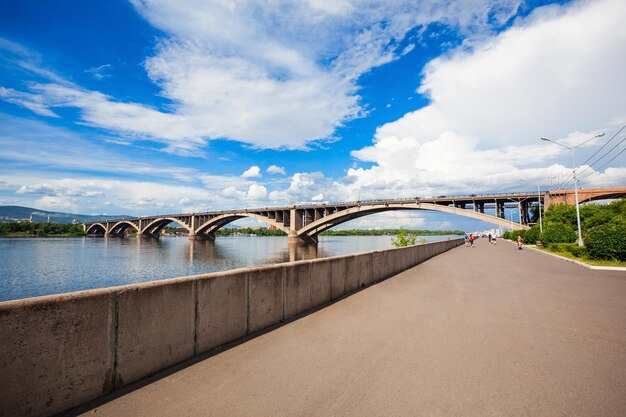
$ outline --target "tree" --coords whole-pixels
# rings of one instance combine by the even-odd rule
[[[395,239],[392,239],[392,244],[396,247],[402,247],[411,246],[416,244],[416,237],[413,233],[409,233],[403,228],[399,229]]]
[[[622,261],[626,261],[626,222],[612,222],[594,227],[585,237],[585,243],[590,256],[595,259],[613,259]]]

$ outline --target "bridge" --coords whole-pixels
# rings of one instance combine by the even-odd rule
[[[171,223],[178,223],[188,231],[190,239],[213,239],[217,230],[234,221],[244,218],[254,218],[286,233],[290,243],[316,243],[319,233],[345,222],[369,215],[388,211],[407,210],[425,210],[443,212],[473,218],[511,229],[525,229],[529,227],[530,219],[530,208],[539,206],[540,201],[544,208],[552,204],[574,204],[574,190],[559,190],[540,193],[534,192],[509,193],[388,199],[261,208],[149,216],[111,220],[104,222],[85,223],[83,227],[86,235],[113,236],[122,236],[129,230],[135,230],[138,237],[158,237],[165,226]],[[584,189],[579,191],[579,201],[582,202],[626,196],[626,187]],[[519,222],[514,222],[505,218],[505,207],[517,207]],[[494,212],[489,215],[486,210]]]

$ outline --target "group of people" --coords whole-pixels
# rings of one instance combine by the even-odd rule
[[[465,237],[465,246],[470,247],[474,247],[474,242],[476,239],[473,234],[466,234]],[[490,244],[496,245],[497,243],[497,237],[494,233],[492,236],[491,232],[489,235],[488,233],[488,240]],[[517,241],[518,249],[521,250],[523,249],[523,238],[520,236],[518,236]]]
[[[469,247],[474,247],[474,242],[476,239],[473,234],[466,234],[465,237],[465,245]],[[488,240],[490,244],[496,245],[497,243],[497,239],[495,233],[493,236],[490,232],[490,234],[488,234]]]

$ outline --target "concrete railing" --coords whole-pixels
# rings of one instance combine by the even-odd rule
[[[463,243],[463,238],[397,249],[248,268],[125,286],[55,295],[0,303],[0,416],[47,416],[69,409],[176,364],[294,317],[311,309],[334,301],[361,288],[385,279]]]

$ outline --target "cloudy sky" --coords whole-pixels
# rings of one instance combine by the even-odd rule
[[[54,1],[0,1],[0,205],[23,205],[56,211],[140,215],[344,200],[460,194],[571,187],[571,152],[538,139],[544,136],[576,148],[576,163],[582,187],[626,184],[626,89],[626,4],[623,0],[563,1],[480,0],[437,1],[301,0],[208,0]],[[376,218],[368,216],[351,224],[358,227],[378,225],[439,228],[465,225],[452,216],[395,213]],[[605,136],[587,141],[601,132]]]

